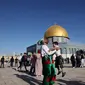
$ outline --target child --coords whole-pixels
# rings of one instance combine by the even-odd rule
[[[63,57],[61,55],[60,49],[59,49],[57,50],[56,51],[56,55],[55,62],[55,66],[58,70],[58,74],[57,74],[58,76],[61,72],[62,73],[62,77],[64,77],[66,73],[67,72],[63,72]],[[53,42],[53,47],[56,48],[54,47],[59,47],[58,44],[58,42]]]

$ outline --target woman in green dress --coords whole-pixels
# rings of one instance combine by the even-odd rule
[[[56,77],[55,67],[53,59],[53,56],[56,52],[57,48],[53,49],[52,50],[52,51],[48,48],[47,43],[48,45],[48,41],[49,40],[45,39],[43,40],[43,44],[41,48],[42,61],[43,67],[43,74],[44,76],[43,81],[43,85],[53,85],[55,83]]]

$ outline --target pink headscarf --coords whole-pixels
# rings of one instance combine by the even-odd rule
[[[38,53],[41,55],[41,51],[42,50],[38,49]],[[41,57],[42,57],[43,56],[41,56]]]

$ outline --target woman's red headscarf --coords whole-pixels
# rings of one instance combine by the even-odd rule
[[[38,53],[40,53],[41,55],[41,50],[38,49]]]

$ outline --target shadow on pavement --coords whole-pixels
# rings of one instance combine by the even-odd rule
[[[20,70],[22,71],[17,71],[19,72],[27,74],[32,76],[36,76],[34,74],[30,74],[30,72],[28,71],[24,71]]]
[[[41,85],[43,83],[41,81],[27,75],[25,75],[13,74],[15,75],[19,78],[21,78],[22,79],[30,85]]]
[[[85,82],[73,80],[68,81],[60,79],[56,80],[60,83],[57,84],[62,85],[85,85]],[[63,83],[65,84],[60,84]]]
[[[11,68],[15,70],[17,69],[15,68]]]
[[[32,76],[36,76],[34,74],[30,74],[30,72],[28,71],[20,70],[16,70],[16,68],[12,68],[12,69],[22,73],[25,73]]]

